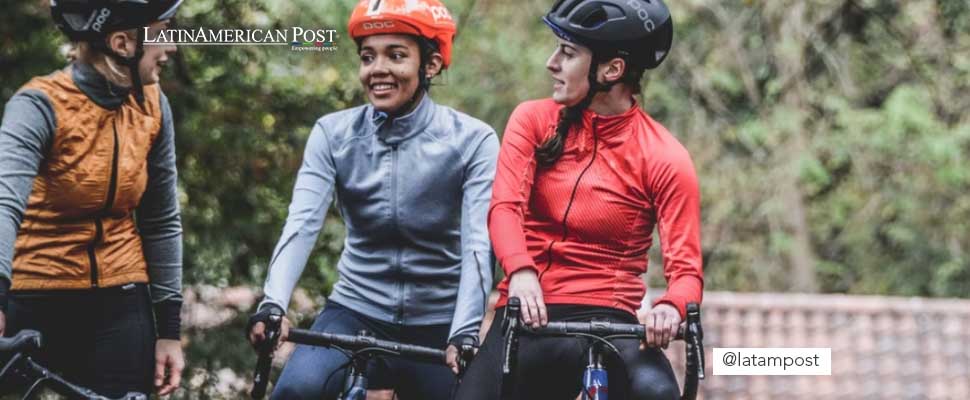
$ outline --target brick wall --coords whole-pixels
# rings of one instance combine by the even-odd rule
[[[702,309],[708,377],[701,384],[703,399],[944,399],[961,400],[970,399],[970,301],[864,296],[779,294],[743,294],[724,292],[706,292]],[[711,352],[713,347],[828,347],[832,349],[832,376],[712,376]],[[683,375],[683,344],[679,343],[667,350],[679,376]]]

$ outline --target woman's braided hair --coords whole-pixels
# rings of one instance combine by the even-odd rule
[[[639,83],[645,71],[644,67],[627,62],[627,68],[620,80],[610,83],[602,84],[597,81],[596,68],[601,63],[609,61],[613,57],[598,55],[595,51],[590,63],[589,81],[590,87],[585,97],[578,103],[572,106],[563,107],[559,113],[559,118],[555,130],[555,134],[539,146],[536,150],[536,157],[539,167],[549,168],[556,163],[562,154],[566,138],[572,126],[581,121],[583,111],[590,105],[596,93],[609,90],[614,84],[621,83],[627,86],[639,94]]]

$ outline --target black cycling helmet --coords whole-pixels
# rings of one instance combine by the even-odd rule
[[[656,68],[666,57],[671,47],[673,34],[673,24],[669,9],[661,0],[559,0],[542,20],[562,39],[591,48],[598,58],[620,57],[638,66],[648,69]]]
[[[609,91],[614,85],[622,82],[631,86],[638,84],[644,70],[656,68],[666,57],[671,47],[673,34],[673,24],[669,9],[661,0],[558,0],[543,20],[557,36],[566,41],[582,45],[593,50],[587,77],[589,89],[584,97],[577,103],[564,108],[556,127],[556,134],[536,149],[539,165],[548,166],[556,162],[561,155],[570,126],[579,120],[583,111],[590,105],[597,93]],[[620,80],[602,83],[597,80],[597,64],[608,61],[615,57],[623,58],[628,66]]]
[[[89,42],[102,39],[109,33],[124,30],[140,28],[148,25],[153,22],[169,19],[174,15],[182,0],[51,0],[51,13],[55,23],[61,31],[74,41],[85,41]]]
[[[173,17],[182,0],[51,0],[51,15],[58,28],[73,41],[91,43],[93,48],[128,66],[131,75],[133,90],[139,103],[143,102],[143,95],[140,76],[138,72],[138,64],[143,54],[144,27],[154,22],[169,19]],[[107,47],[104,40],[110,33],[130,29],[137,29],[137,42],[135,55],[131,57],[123,57]]]

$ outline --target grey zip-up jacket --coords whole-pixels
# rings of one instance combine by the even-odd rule
[[[272,303],[285,310],[323,224],[334,193],[348,232],[337,267],[339,276],[329,299],[377,320],[404,325],[450,324],[449,339],[462,334],[477,335],[492,283],[491,251],[486,222],[499,144],[495,131],[483,122],[445,106],[436,105],[426,94],[412,113],[392,120],[368,104],[321,117],[312,129],[297,178],[286,224],[272,257],[264,290],[266,297],[263,304]]]

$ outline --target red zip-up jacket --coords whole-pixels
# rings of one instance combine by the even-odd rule
[[[550,168],[536,168],[535,149],[554,133],[561,106],[550,99],[523,102],[515,109],[507,125],[500,151],[488,222],[494,250],[507,275],[499,286],[501,307],[507,302],[509,276],[525,267],[537,270],[545,303],[590,305],[616,308],[635,314],[647,290],[641,277],[646,271],[654,226],[659,227],[667,291],[657,302],[673,304],[684,319],[687,302],[701,302],[703,281],[700,235],[699,189],[694,168],[687,150],[662,126],[636,105],[622,115],[600,116],[586,109],[581,123],[574,126],[567,137],[561,158]]]

